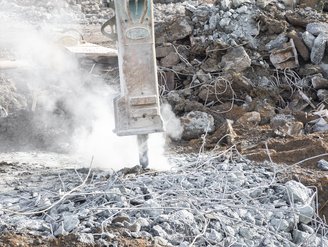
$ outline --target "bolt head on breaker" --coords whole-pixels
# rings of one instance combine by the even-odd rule
[[[117,37],[121,93],[118,97],[114,99],[115,119],[115,132],[119,135],[133,135],[146,134],[163,131],[163,123],[160,114],[159,94],[158,89],[156,61],[154,39],[153,11],[152,0],[115,0],[116,27]]]

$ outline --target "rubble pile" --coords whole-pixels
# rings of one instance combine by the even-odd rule
[[[293,180],[283,183],[279,182],[279,176],[285,173],[288,169],[264,163],[259,166],[235,154],[232,158],[230,153],[173,156],[171,161],[176,164],[169,172],[142,171],[141,167],[126,168],[114,173],[89,169],[55,169],[36,164],[27,172],[15,173],[15,167],[28,167],[23,164],[1,163],[1,172],[5,172],[9,175],[1,182],[0,205],[0,228],[3,233],[13,231],[40,236],[44,239],[54,236],[58,237],[72,233],[83,243],[99,246],[111,246],[122,236],[133,239],[143,238],[148,240],[154,246],[274,246],[324,246],[328,245],[327,226],[317,215],[316,192]],[[12,179],[10,174],[16,174],[16,179]]]
[[[156,26],[156,49],[159,68],[159,78],[164,97],[173,107],[174,112],[183,118],[191,111],[202,111],[214,117],[215,130],[208,133],[207,147],[213,147],[219,142],[227,144],[227,140],[220,140],[223,136],[231,134],[227,128],[227,120],[231,121],[231,127],[237,135],[232,144],[239,143],[241,150],[246,153],[249,147],[271,138],[297,136],[314,133],[324,133],[327,128],[326,107],[328,72],[326,41],[327,25],[327,14],[300,3],[292,9],[288,4],[274,1],[221,1],[215,4],[188,2],[164,5],[159,4],[155,5]],[[259,131],[250,138],[245,138],[249,133],[246,126],[250,125]],[[190,141],[189,136],[183,136],[184,140]],[[206,132],[198,133],[198,138]]]

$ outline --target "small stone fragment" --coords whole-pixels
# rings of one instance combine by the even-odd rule
[[[168,246],[168,240],[165,239],[159,236],[155,236],[154,239],[154,247]]]
[[[322,74],[323,72],[324,77],[328,79],[328,64],[323,62],[321,63],[320,63],[319,67],[320,67]]]
[[[62,224],[60,224],[56,230],[55,230],[53,234],[57,237],[57,236],[66,235],[69,233],[67,232],[66,232]]]
[[[273,227],[276,231],[287,231],[289,227],[289,224],[287,220],[283,219],[281,219],[273,218],[270,222]]]
[[[207,236],[208,241],[212,244],[217,244],[223,240],[224,238],[223,234],[213,229],[211,229],[211,231]]]
[[[328,125],[327,121],[323,118],[322,117],[315,121],[315,122],[311,129],[314,132],[324,132],[328,131]]]
[[[317,96],[320,101],[324,101],[328,99],[328,90],[323,89],[319,89],[317,92]]]
[[[168,235],[164,229],[159,225],[155,225],[153,228],[153,230],[156,236],[159,236],[163,238],[167,238]]]
[[[261,121],[261,116],[259,112],[254,111],[252,112],[248,112],[246,113],[241,117],[237,120],[237,124],[238,123],[242,125],[250,125],[248,124],[258,125]]]
[[[71,214],[64,214],[63,217],[63,221],[64,227],[67,232],[70,232],[78,226],[80,222],[78,216],[79,215]]]
[[[296,181],[292,180],[285,183],[285,184],[288,194],[289,198],[288,196],[287,202],[291,201],[296,202],[307,203],[310,198],[311,193],[312,195],[312,191],[308,188],[306,187],[302,184]]]
[[[265,8],[269,3],[270,5],[271,0],[257,0],[256,3],[260,8]]]
[[[328,162],[326,160],[322,159],[318,161],[318,168],[324,171],[328,171]]]
[[[293,231],[293,242],[296,244],[302,244],[302,245],[306,244],[306,246],[311,247],[313,247],[320,246],[320,242],[321,242],[320,238],[316,237],[316,235],[312,235],[306,232],[303,232],[299,230],[295,229]]]
[[[231,0],[221,0],[220,3],[221,6],[223,10],[227,10],[231,8],[232,2]]]
[[[157,217],[163,213],[163,210],[160,204],[155,201],[156,200],[151,199],[144,202],[144,207],[148,209],[144,209],[144,214],[153,217]]]
[[[232,1],[234,8],[237,8],[242,5],[246,3],[252,3],[252,0],[232,0]]]
[[[283,34],[278,35],[275,39],[270,41],[270,42],[265,45],[265,48],[268,50],[270,50],[278,48],[278,49],[282,47],[282,45],[288,41],[288,38],[286,34],[282,33]]]
[[[197,77],[199,80],[200,81],[203,83],[208,83],[212,78],[210,73],[207,73],[202,70],[200,70],[196,72]]]
[[[286,137],[287,136],[297,136],[303,134],[303,130],[304,126],[302,122],[297,121],[296,122],[294,117],[290,115],[278,114],[271,119],[270,124],[271,128],[273,129],[275,134],[278,136]]]
[[[321,73],[322,70],[321,69],[319,65],[315,65],[311,63],[307,63],[309,64],[305,64],[305,66],[301,68],[300,69],[299,71],[300,75],[305,76],[313,75]]]
[[[94,239],[93,234],[89,233],[79,233],[77,234],[78,238],[78,242],[79,241],[85,244],[94,244]]]
[[[127,215],[120,215],[115,217],[114,217],[112,221],[112,224],[121,223],[125,222],[123,221],[129,222],[131,221],[130,217]]]
[[[306,224],[310,223],[311,222],[313,217],[315,213],[314,208],[309,205],[304,205],[306,206],[298,207],[297,206],[297,211],[299,215],[299,222]]]
[[[328,89],[328,79],[322,78],[324,77],[320,74],[316,74],[318,75],[314,75],[311,79],[311,81],[313,88],[318,90],[319,89]]]
[[[250,240],[251,239],[254,237],[255,233],[253,229],[249,227],[241,227],[239,230],[239,234],[246,239]]]
[[[124,226],[131,232],[138,233],[141,229],[141,225],[137,222],[133,223],[135,224],[130,224],[128,223]]]
[[[188,225],[191,225],[196,222],[195,221],[193,214],[189,212],[186,210],[179,210],[171,215],[170,218],[173,222],[174,221],[176,220]]]
[[[171,67],[176,65],[180,62],[180,58],[178,54],[175,52],[170,52],[166,57],[162,58],[160,62],[163,67]]]

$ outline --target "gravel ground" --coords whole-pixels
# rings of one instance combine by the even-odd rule
[[[286,168],[267,163],[256,164],[244,159],[232,150],[222,153],[206,153],[171,156],[172,169],[165,172],[150,170],[144,171],[140,167],[126,168],[116,172],[93,169],[91,164],[91,168],[67,168],[46,167],[45,157],[51,157],[58,160],[58,156],[43,156],[43,164],[38,163],[37,158],[33,163],[9,162],[9,157],[0,165],[1,173],[7,173],[1,183],[0,204],[0,228],[2,233],[17,232],[50,238],[54,236],[58,237],[72,234],[79,237],[80,241],[98,246],[108,246],[122,236],[137,239],[145,239],[159,246],[328,246],[327,226],[317,215],[317,196],[314,188],[308,188],[296,181],[279,182],[278,177],[287,172]]]

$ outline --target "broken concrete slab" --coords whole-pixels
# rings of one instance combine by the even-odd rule
[[[182,138],[186,140],[189,140],[198,138],[202,135],[208,133],[212,133],[215,129],[213,116],[207,113],[199,111],[192,111],[181,117],[181,123],[183,126],[184,130],[182,134]]]
[[[222,69],[226,71],[232,70],[237,72],[241,72],[250,67],[251,65],[251,60],[243,46],[238,46],[240,47],[235,47],[229,50],[228,51],[222,58],[220,65],[220,66],[224,68]]]
[[[168,26],[170,27],[168,33],[166,34],[167,36],[167,40],[170,42],[182,39],[187,37],[191,34],[193,30],[193,26],[190,23],[191,20],[187,17],[179,17],[172,23]]]
[[[175,52],[170,52],[169,54],[160,60],[161,65],[165,67],[172,67],[176,65],[180,62],[180,58],[178,54]]]

